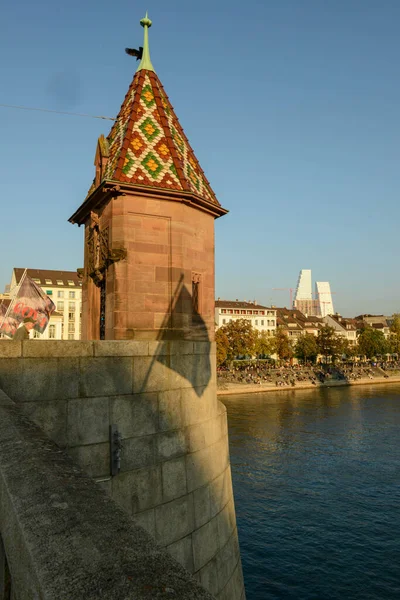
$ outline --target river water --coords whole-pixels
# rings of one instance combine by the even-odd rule
[[[332,388],[319,390],[288,391],[223,397],[228,413],[233,484],[247,596],[247,600],[293,599],[298,600],[400,600],[400,385],[381,386]]]

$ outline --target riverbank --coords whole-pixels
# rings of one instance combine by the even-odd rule
[[[219,396],[255,393],[276,392],[284,392],[308,389],[357,386],[364,385],[387,384],[396,383],[400,384],[400,376],[389,376],[388,378],[382,377],[374,377],[373,379],[363,378],[354,381],[344,380],[330,380],[323,383],[318,382],[314,385],[309,382],[297,382],[295,386],[278,386],[270,384],[259,385],[255,384],[227,383],[220,385],[218,383],[217,394]]]

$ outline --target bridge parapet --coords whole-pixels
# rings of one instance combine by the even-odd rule
[[[212,600],[212,596],[193,579],[190,574],[165,551],[158,546],[147,532],[139,526],[92,480],[86,477],[72,459],[43,433],[4,392],[0,391],[0,599],[6,598],[5,567],[3,544],[12,582],[12,597],[16,600],[56,599],[115,600],[183,599]]]

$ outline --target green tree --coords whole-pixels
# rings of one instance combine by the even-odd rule
[[[274,342],[275,350],[276,353],[281,360],[288,360],[292,358],[294,354],[293,349],[293,345],[284,331],[282,327],[278,327],[275,334],[273,342]]]
[[[220,328],[227,337],[228,341],[227,356],[227,360],[233,360],[238,356],[248,355],[253,356],[255,353],[255,345],[257,332],[252,326],[250,322],[244,319],[231,320],[228,324]]]
[[[334,363],[337,357],[341,352],[342,340],[337,336],[334,328],[326,325],[318,331],[317,342],[317,346],[319,353],[325,357],[327,363],[330,356]]]
[[[370,359],[377,356],[381,356],[387,353],[388,349],[388,344],[384,336],[383,332],[377,330],[370,327],[366,327],[360,334],[358,338],[358,350],[359,354],[365,356]]]
[[[295,348],[295,356],[299,359],[305,361],[310,360],[313,362],[315,362],[318,352],[317,341],[315,336],[307,332],[305,334],[298,338]]]
[[[400,354],[400,314],[393,314],[393,320],[392,324],[390,328],[390,333],[388,349],[391,353]]]
[[[274,347],[273,338],[266,333],[268,332],[264,331],[258,332],[256,331],[255,350],[256,356],[268,356],[274,352]]]
[[[227,336],[221,328],[216,331],[215,335],[216,347],[216,355],[217,367],[223,364],[227,358],[229,346],[229,341]]]
[[[351,358],[357,355],[358,353],[358,348],[356,344],[352,344],[347,338],[342,338],[340,351],[342,355],[345,355],[347,359]]]

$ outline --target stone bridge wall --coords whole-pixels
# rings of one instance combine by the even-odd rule
[[[120,341],[54,341],[31,340],[24,342],[0,342],[0,386],[46,434],[81,465],[87,475],[95,479],[120,506],[151,534],[153,538],[184,566],[219,600],[242,600],[244,593],[229,462],[226,413],[225,408],[216,398],[215,346],[207,342],[178,341],[164,342]],[[109,424],[116,424],[122,433],[123,445],[120,474],[110,478]]]
[[[151,600],[161,598],[212,600],[212,596],[202,587],[164,550],[158,547],[150,535],[139,526],[89,478],[83,475],[72,459],[47,437],[42,430],[23,414],[21,409],[0,390],[0,600],[27,600],[100,600]]]

